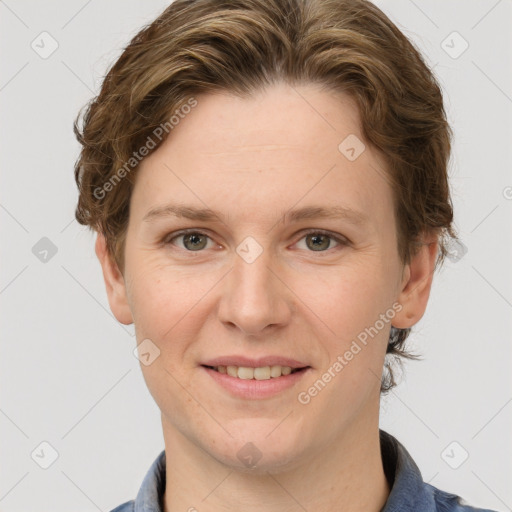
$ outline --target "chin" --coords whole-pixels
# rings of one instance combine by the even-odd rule
[[[277,431],[272,432],[277,423],[268,421],[273,425],[265,431],[249,429],[236,435],[232,438],[226,435],[224,446],[219,445],[218,438],[214,445],[209,447],[210,454],[221,463],[235,471],[257,475],[271,473],[279,473],[291,469],[298,463],[303,451],[304,441],[283,430],[280,436]]]

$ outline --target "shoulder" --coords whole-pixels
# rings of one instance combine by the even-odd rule
[[[142,512],[145,511],[162,512],[161,501],[164,493],[166,480],[165,475],[165,450],[162,450],[153,462],[150,468],[146,474],[135,499],[123,503],[109,512],[135,512],[135,510]]]
[[[474,507],[467,503],[464,499],[459,496],[437,488],[427,483],[424,484],[426,490],[432,495],[436,508],[434,509],[438,512],[497,512],[493,510]]]
[[[390,493],[385,506],[381,512],[403,512],[411,510],[417,512],[497,512],[489,509],[473,507],[461,497],[438,488],[424,481],[421,472],[404,445],[391,435],[380,429],[381,452],[384,470],[390,486]]]
[[[131,500],[124,503],[111,510],[111,512],[133,512],[134,510],[134,505],[135,501]]]

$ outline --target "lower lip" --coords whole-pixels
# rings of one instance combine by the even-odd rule
[[[209,374],[217,383],[237,397],[247,399],[264,399],[272,396],[292,387],[301,380],[304,376],[312,368],[308,367],[299,371],[283,376],[264,380],[248,379],[242,379],[224,374],[204,366],[200,367]]]

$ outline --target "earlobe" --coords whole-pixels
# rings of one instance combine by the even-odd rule
[[[410,263],[404,270],[404,277],[402,281],[402,287],[397,301],[402,305],[402,310],[394,316],[392,323],[394,327],[405,329],[411,327],[419,321],[423,316],[425,312],[429,298],[438,251],[438,241],[437,236],[433,235],[428,238],[423,240],[422,244],[415,255],[411,259]]]
[[[105,237],[100,233],[98,233],[95,245],[95,251],[101,265],[109,303],[112,312],[119,322],[126,325],[133,323],[133,319],[127,298],[126,287],[124,278],[118,267],[117,263],[113,259],[107,249]]]

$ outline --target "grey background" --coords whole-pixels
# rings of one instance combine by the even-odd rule
[[[72,169],[79,150],[71,125],[80,107],[99,90],[102,75],[132,36],[169,3],[165,1],[78,0],[45,2],[0,0],[0,146],[0,231],[1,235],[0,294],[1,308],[0,407],[0,512],[109,510],[134,497],[151,463],[164,447],[158,408],[147,391],[134,350],[133,327],[119,325],[109,310],[92,234],[73,220],[77,195]],[[381,403],[381,427],[396,436],[412,454],[427,481],[440,488],[461,495],[472,504],[501,511],[512,510],[512,388],[511,384],[512,240],[512,137],[512,1],[457,1],[386,1],[376,2],[421,49],[443,85],[449,118],[456,134],[450,171],[457,228],[468,253],[448,261],[436,275],[427,313],[415,328],[410,342],[426,359],[408,364],[402,384]],[[59,44],[55,52],[43,59],[30,45],[39,45],[39,52],[51,50],[52,41],[44,30]],[[52,450],[41,442],[47,441],[59,455],[46,470],[39,466],[50,463]],[[457,59],[463,43],[454,30],[470,45]],[[456,470],[449,466],[460,463],[466,451],[470,456]]]

